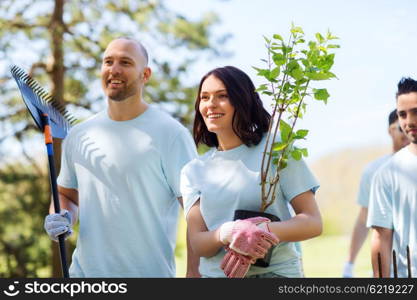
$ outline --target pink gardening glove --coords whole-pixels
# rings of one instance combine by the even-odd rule
[[[251,257],[240,254],[226,246],[226,253],[222,261],[220,266],[223,271],[228,278],[244,278],[246,275],[251,265],[256,262],[256,259],[252,259]]]
[[[221,225],[219,232],[219,238],[222,243],[229,246],[232,249],[238,253],[255,258],[261,258],[265,256],[270,247],[277,244],[279,240],[273,233],[269,232],[267,224],[262,224],[270,222],[269,219],[261,217],[248,218],[250,219],[232,221],[234,222],[227,222]]]

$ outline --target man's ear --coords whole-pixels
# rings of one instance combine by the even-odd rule
[[[152,72],[151,68],[147,67],[146,66],[142,75],[142,78],[145,83],[148,82],[150,77],[151,77]]]
[[[397,129],[393,126],[391,124],[388,128],[388,133],[392,138],[393,134],[393,131]]]

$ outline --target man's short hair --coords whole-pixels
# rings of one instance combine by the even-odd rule
[[[402,77],[398,84],[398,90],[396,94],[396,99],[397,97],[403,94],[407,94],[413,92],[417,92],[417,81],[409,77]]]
[[[388,122],[389,120],[389,126],[396,122],[397,122],[398,118],[397,111],[395,108],[389,115]]]

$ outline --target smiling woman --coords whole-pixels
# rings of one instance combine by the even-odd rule
[[[289,160],[288,167],[281,172],[280,188],[276,194],[277,201],[267,209],[268,219],[261,213],[251,217],[246,216],[235,218],[237,212],[243,210],[259,212],[260,202],[260,167],[270,121],[271,117],[264,108],[251,80],[244,72],[234,67],[227,66],[209,71],[201,80],[195,106],[194,139],[197,145],[204,144],[213,148],[203,155],[185,165],[181,173],[181,191],[183,198],[190,243],[194,253],[200,257],[200,272],[203,277],[281,277],[302,277],[299,251],[294,242],[313,237],[321,233],[321,217],[315,201],[314,194],[319,185],[303,161]],[[272,255],[270,261],[256,262],[265,257],[267,253]],[[282,242],[270,251],[278,242]]]
[[[196,114],[194,122],[194,135],[196,143],[204,143],[211,147],[217,147],[222,150],[231,149],[243,143],[248,146],[255,145],[259,143],[264,132],[268,130],[270,115],[264,108],[258,94],[254,93],[255,87],[250,78],[243,72],[233,66],[228,66],[223,68],[218,68],[206,74],[201,81],[195,106]]]
[[[228,148],[232,148],[241,142],[236,138],[233,139],[234,136],[232,127],[232,123],[235,109],[231,104],[225,87],[221,80],[212,75],[210,75],[203,83],[201,88],[199,110],[209,131],[221,136],[223,141],[227,141],[229,145],[218,145],[221,149],[225,150]]]

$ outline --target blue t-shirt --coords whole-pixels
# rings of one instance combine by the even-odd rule
[[[407,244],[410,248],[412,272],[413,277],[417,276],[417,156],[410,152],[409,147],[405,147],[392,156],[388,162],[379,168],[372,181],[370,201],[367,224],[368,227],[374,226],[386,228],[393,230],[393,249],[396,249],[398,264],[398,277],[407,277],[407,254],[406,250]]]
[[[186,215],[199,198],[200,200],[200,208],[202,216],[209,231],[215,230],[225,222],[233,220],[234,211],[239,209],[259,211],[261,204],[261,197],[260,174],[262,155],[266,139],[265,138],[256,146],[248,147],[243,144],[233,149],[225,151],[219,151],[212,149],[203,156],[188,163],[181,172],[181,190],[184,201],[184,211]],[[318,187],[317,181],[303,160],[297,161],[290,159],[287,166],[281,173],[279,184],[276,190],[276,200],[265,212],[278,216],[282,220],[288,220],[293,216],[290,201],[296,196],[311,189],[314,193]],[[252,266],[248,272],[248,276],[262,273],[275,272],[282,276],[289,277],[301,277],[300,255],[293,242],[281,242],[273,251],[270,266],[266,268]],[[217,254],[209,258],[201,257],[200,262],[200,273],[206,277],[226,277],[220,268],[220,264],[225,252],[223,247]]]
[[[167,114],[150,105],[146,111],[134,119],[126,121],[115,121],[109,118],[106,110],[73,128],[64,142],[61,172],[58,179],[58,184],[67,188],[77,189],[79,194],[79,232],[70,272],[70,277],[175,277],[174,247],[175,248],[179,204],[177,197],[181,196],[179,188],[179,179],[181,168],[189,161],[197,156],[193,140],[187,129]]]
[[[390,155],[385,155],[375,160],[368,164],[363,172],[360,183],[358,195],[357,199],[357,203],[361,206],[367,208],[369,204],[369,201],[371,185],[372,179],[379,167],[380,167],[389,160],[392,156],[392,154],[388,154]]]

